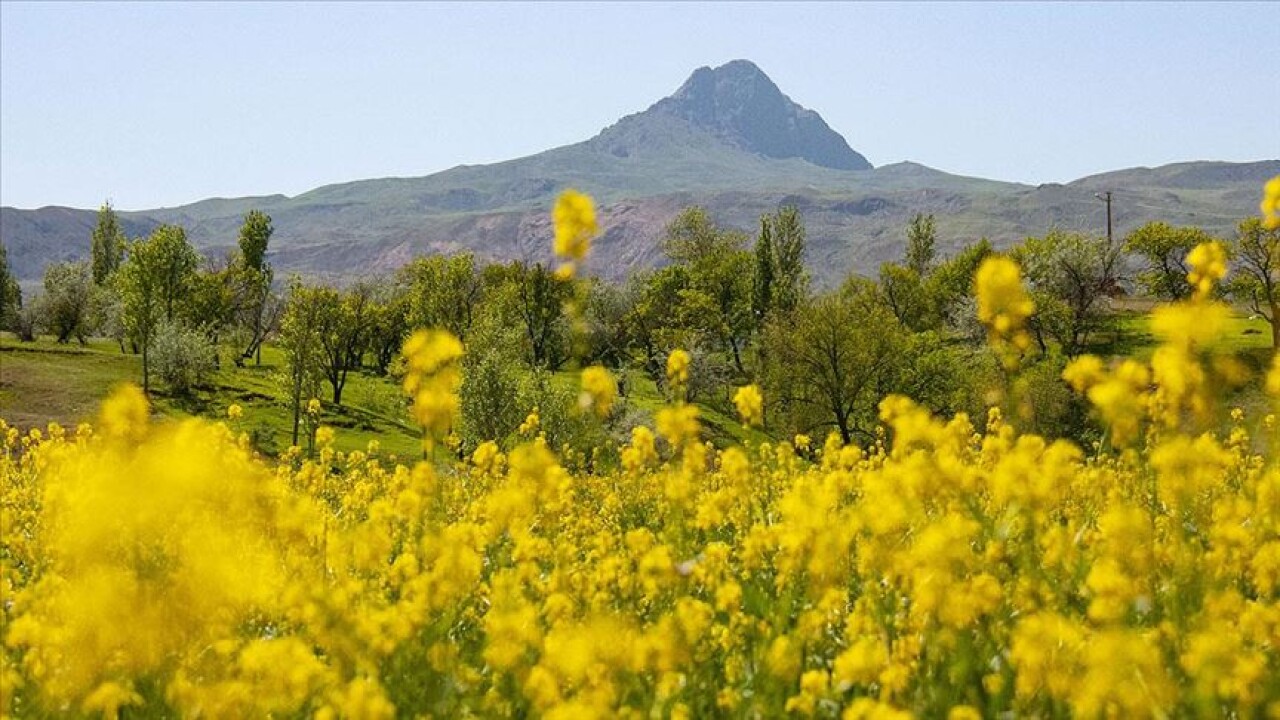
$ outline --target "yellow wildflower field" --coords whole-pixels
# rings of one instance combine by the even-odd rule
[[[570,473],[539,435],[536,409],[521,429],[527,440],[507,451],[486,442],[462,463],[390,464],[377,451],[336,453],[331,432],[320,433],[314,458],[294,451],[271,463],[254,455],[232,408],[227,421],[152,422],[142,392],[126,387],[107,399],[95,424],[22,433],[0,422],[0,575],[4,629],[0,663],[0,714],[84,713],[114,717],[663,717],[1280,717],[1280,471],[1272,457],[1276,420],[1238,414],[1225,432],[1208,421],[1220,388],[1240,380],[1238,364],[1209,350],[1224,310],[1208,292],[1223,275],[1220,248],[1193,252],[1195,297],[1160,310],[1152,324],[1163,344],[1148,363],[1080,358],[1064,377],[1091,400],[1110,434],[1091,449],[1021,432],[995,408],[985,418],[935,417],[903,396],[883,399],[879,440],[868,447],[842,444],[836,437],[716,449],[700,440],[697,408],[680,400],[691,369],[686,353],[673,353],[666,367],[676,398],[622,448],[620,468]],[[457,413],[459,341],[442,331],[422,331],[404,345],[414,416],[430,438],[443,441]],[[1032,311],[1013,262],[997,258],[977,274],[978,306],[997,351],[1009,359],[1026,343],[1021,324]],[[589,367],[583,378],[582,411],[606,412],[614,394],[608,371]],[[734,396],[745,423],[761,422],[762,393],[753,385]],[[577,228],[595,224],[578,198],[557,211]],[[576,229],[556,241],[575,263],[586,254]]]

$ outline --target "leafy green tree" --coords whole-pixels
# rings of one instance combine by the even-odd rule
[[[269,242],[274,230],[271,217],[260,210],[252,209],[246,213],[241,227],[239,231],[238,244],[243,264],[246,269],[256,272],[261,272],[269,270],[269,264],[266,260]]]
[[[320,347],[323,373],[332,390],[332,402],[339,406],[350,370],[360,364],[360,358],[371,305],[371,293],[367,285],[357,285],[349,292],[343,293],[331,288],[321,287],[313,289],[310,300],[319,307],[320,315],[315,329]]]
[[[292,445],[297,446],[304,405],[319,393],[319,387],[324,377],[324,352],[321,339],[324,312],[332,310],[332,289],[308,287],[296,278],[291,278],[278,342],[286,358],[283,382],[292,417]]]
[[[792,312],[808,295],[808,278],[804,263],[806,248],[806,232],[798,210],[791,205],[780,209],[772,219],[774,263],[774,288],[772,293],[775,307],[784,313]]]
[[[233,268],[205,270],[195,273],[191,281],[183,315],[187,326],[203,333],[209,344],[216,349],[227,331],[231,328],[236,319],[237,301],[236,293],[235,272]],[[214,367],[219,366],[218,355],[214,352]]]
[[[1235,266],[1234,276],[1226,288],[1232,297],[1246,304],[1257,314],[1267,320],[1272,330],[1273,349],[1280,352],[1280,229],[1267,229],[1259,218],[1251,217],[1238,223],[1236,236],[1231,248]]]
[[[470,452],[483,441],[492,440],[500,443],[516,430],[532,407],[523,407],[514,400],[520,391],[523,368],[519,351],[521,335],[517,327],[494,321],[494,317],[482,313],[477,319],[462,365],[462,381],[459,391],[459,400],[461,420],[459,430],[465,452]]]
[[[381,374],[387,374],[393,361],[400,350],[409,328],[408,317],[409,298],[407,292],[395,284],[378,280],[373,286],[368,316],[366,338],[366,347],[372,358],[374,368]]]
[[[1124,245],[1126,252],[1139,256],[1144,264],[1136,277],[1138,284],[1147,294],[1160,299],[1175,301],[1189,297],[1192,288],[1187,280],[1188,267],[1185,260],[1188,253],[1198,244],[1211,241],[1212,237],[1202,229],[1193,227],[1175,227],[1163,222],[1150,222],[1138,228],[1128,235]]]
[[[127,352],[126,343],[128,335],[124,319],[124,306],[119,284],[119,275],[113,275],[112,280],[103,285],[93,286],[91,293],[91,323],[99,335],[115,340],[118,344],[122,354]]]
[[[914,268],[896,263],[884,263],[880,269],[879,278],[881,290],[886,304],[901,324],[914,331],[921,331],[935,327],[936,314],[924,281]]]
[[[676,291],[677,306],[667,308],[685,328],[701,332],[717,345],[730,353],[738,373],[745,376],[744,351],[757,325],[752,308],[754,265],[753,254],[745,249],[746,237],[741,233],[717,228],[703,208],[695,207],[686,210],[668,225],[663,243],[667,255],[675,264],[683,265],[687,284]]]
[[[520,262],[513,262],[509,267],[514,285],[516,304],[529,351],[529,361],[532,366],[553,370],[557,369],[567,360],[565,323],[563,311],[564,302],[571,296],[572,288],[569,283],[559,278],[540,262],[530,266]]]
[[[775,260],[774,256],[770,217],[766,215],[761,217],[761,229],[754,248],[755,256],[752,304],[753,314],[758,324],[763,325],[773,305],[773,289]]]
[[[106,284],[121,264],[127,241],[117,215],[109,202],[102,205],[98,211],[95,227],[92,233],[91,244],[91,259],[93,283],[100,286]]]
[[[162,321],[172,322],[181,319],[181,313],[186,310],[200,257],[187,241],[183,228],[171,225],[161,225],[146,239],[136,240],[130,245],[127,259],[120,269],[119,286],[124,309],[124,324],[130,336],[142,351],[144,390],[150,391],[150,347],[158,324]]]
[[[152,342],[151,355],[154,371],[170,392],[176,395],[189,395],[192,389],[205,383],[216,368],[216,346],[205,333],[178,322],[160,321]]]
[[[45,269],[44,284],[43,322],[51,334],[55,335],[59,343],[66,343],[73,337],[84,346],[91,331],[92,308],[91,304],[93,283],[92,272],[89,265],[83,262],[52,263]]]
[[[586,297],[584,317],[585,325],[585,356],[588,361],[615,368],[623,367],[628,359],[632,338],[629,312],[635,300],[630,297],[626,286],[618,286],[595,278],[586,283]]]
[[[10,269],[7,258],[7,251],[4,244],[0,242],[0,330],[13,328],[16,322],[18,313],[22,306],[22,296],[21,289]]]
[[[465,339],[474,319],[474,312],[482,296],[483,283],[472,254],[460,254],[448,257],[438,255],[416,259],[401,270],[401,283],[408,289],[408,320],[411,328],[445,328],[461,339]]]
[[[246,213],[238,237],[239,256],[228,270],[234,289],[233,305],[240,324],[244,330],[242,341],[245,346],[237,359],[237,365],[250,358],[256,358],[256,364],[261,365],[261,346],[277,325],[283,304],[272,297],[271,289],[274,277],[273,269],[266,259],[270,238],[275,231],[270,216],[255,208]]]
[[[813,433],[827,428],[835,430],[846,443],[858,436],[871,438],[881,390],[894,375],[905,336],[898,322],[880,299],[878,290],[870,282],[851,280],[841,291],[822,295],[802,303],[788,323],[772,323],[766,330],[769,364],[765,377],[766,397],[778,407],[778,415],[791,431]]]
[[[179,318],[188,309],[183,305],[189,300],[200,263],[200,256],[186,238],[185,230],[179,225],[162,225],[156,229],[144,243],[148,255],[143,264],[154,277],[158,289],[163,319],[169,322]]]
[[[650,270],[635,274],[628,280],[626,293],[630,304],[627,320],[631,333],[631,342],[643,355],[643,367],[649,378],[661,385],[665,378],[665,360],[671,349],[687,344],[676,341],[671,328],[672,320],[671,309],[677,306],[679,291],[688,285],[687,270],[681,265],[670,265],[659,269]]]
[[[990,242],[984,238],[963,248],[956,254],[938,263],[925,281],[925,289],[934,310],[942,324],[954,328],[973,315],[971,301],[974,274],[983,260],[994,252]]]
[[[905,256],[905,265],[919,277],[926,277],[932,269],[937,257],[935,220],[933,214],[927,215],[916,213],[908,226]]]
[[[997,386],[999,371],[992,354],[983,347],[976,347],[935,330],[905,334],[897,358],[890,371],[881,375],[877,395],[899,394],[906,396],[940,416],[951,416],[962,411],[973,417],[980,417],[987,407],[985,389]]]
[[[1085,350],[1091,338],[1099,331],[1106,328],[1111,317],[1107,298],[1118,290],[1121,247],[1110,245],[1106,239],[1054,230],[1042,238],[1029,238],[1011,252],[1021,267],[1031,289],[1031,294],[1037,308],[1029,323],[1042,352],[1047,352],[1049,339],[1056,341],[1066,357],[1075,357]]]

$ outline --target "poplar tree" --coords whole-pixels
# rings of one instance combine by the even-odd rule
[[[105,202],[98,211],[96,224],[92,233],[91,252],[92,283],[99,286],[104,285],[120,266],[126,243],[126,239],[118,218],[110,202]]]

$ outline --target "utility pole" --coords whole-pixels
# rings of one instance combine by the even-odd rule
[[[1106,202],[1107,232],[1108,246],[1111,247],[1113,243],[1112,204],[1112,191],[1109,190],[1102,193],[1095,193],[1095,197]]]

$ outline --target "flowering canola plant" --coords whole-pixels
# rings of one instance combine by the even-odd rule
[[[1269,453],[1277,426],[1268,414],[1253,437],[1243,413],[1222,433],[1206,424],[1220,379],[1237,372],[1212,346],[1222,310],[1207,292],[1162,310],[1155,323],[1164,344],[1149,363],[1081,358],[1065,377],[1089,397],[1109,432],[1108,441],[1088,451],[1069,442],[1021,433],[993,409],[985,419],[936,417],[903,396],[883,399],[884,440],[864,449],[829,437],[802,454],[788,442],[716,449],[700,440],[697,408],[682,401],[691,368],[687,353],[673,353],[667,366],[674,400],[620,449],[621,467],[571,475],[539,435],[536,408],[512,448],[484,442],[465,463],[396,465],[373,452],[336,453],[326,432],[313,459],[264,460],[222,422],[153,422],[141,392],[128,387],[109,397],[94,425],[21,432],[0,422],[1,713],[19,717],[53,714],[196,716],[663,718],[712,717],[1280,717],[1280,469]],[[459,342],[440,332],[414,335],[406,345],[414,418],[437,437],[455,417]],[[997,266],[977,288],[995,343],[1015,345],[1029,309],[1007,266]],[[606,371],[584,372],[583,391],[592,410],[606,413],[614,389]],[[758,423],[762,404],[757,387],[736,398],[745,423]],[[1216,281],[1218,255],[1206,249],[1193,257],[1195,277]]]

